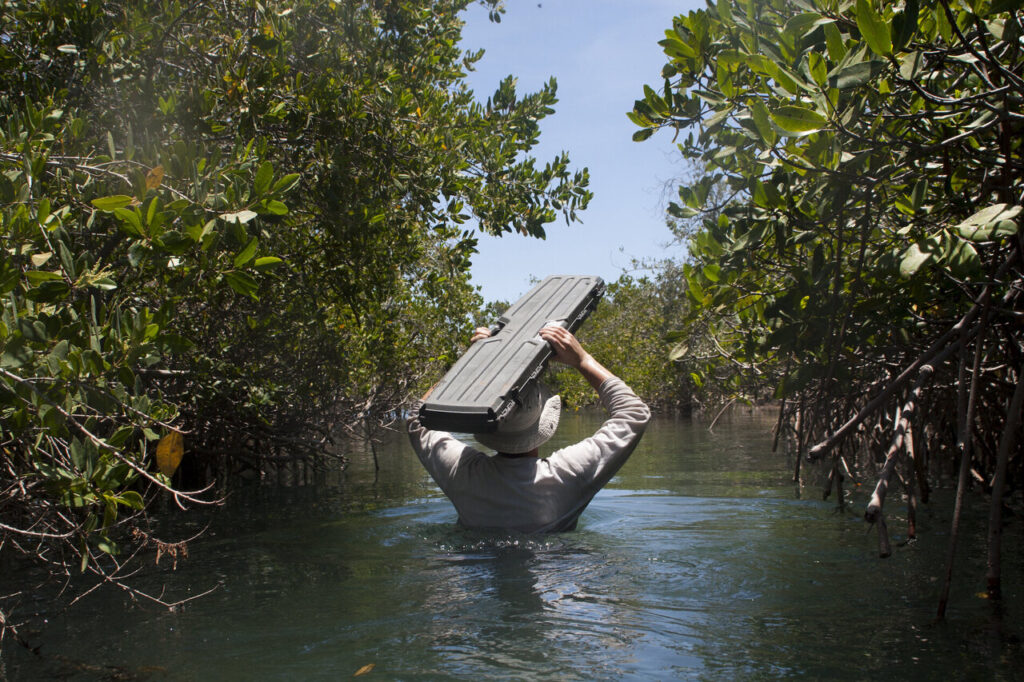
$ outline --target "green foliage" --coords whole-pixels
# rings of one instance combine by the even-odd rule
[[[836,489],[842,506],[844,478],[879,474],[864,515],[869,522],[880,521],[887,488],[899,482],[907,495],[910,538],[917,499],[926,502],[936,473],[959,466],[956,515],[973,475],[992,491],[988,587],[998,597],[1000,517],[1005,492],[1024,485],[1024,465],[1009,456],[1020,433],[1019,419],[1024,349],[1021,209],[1024,204],[1024,121],[1020,113],[1024,95],[1024,12],[1019,3],[925,0],[885,3],[874,0],[719,0],[707,9],[676,18],[664,41],[663,88],[647,87],[631,113],[641,141],[662,128],[672,129],[683,155],[706,170],[703,176],[681,186],[669,213],[676,221],[701,216],[702,227],[690,236],[690,254],[683,267],[691,308],[678,322],[671,355],[691,376],[701,399],[750,396],[765,386],[780,400],[779,434],[796,454],[798,482],[803,459],[831,458],[824,496]],[[879,556],[892,553],[885,525],[879,525]],[[939,617],[946,607],[953,555],[951,546]]]
[[[683,154],[706,165],[706,178],[679,189],[679,201],[669,208],[674,216],[705,212],[704,228],[691,239],[691,261],[685,266],[692,311],[681,323],[704,326],[723,350],[698,373],[707,377],[727,366],[772,377],[779,397],[792,396],[806,388],[843,394],[847,388],[881,379],[888,363],[903,364],[946,327],[940,322],[962,314],[1018,246],[1022,184],[1020,100],[1024,93],[1020,42],[1022,13],[1005,5],[917,0],[901,4],[731,0],[723,0],[709,9],[677,17],[662,43],[667,57],[663,89],[646,88],[631,114],[642,138],[665,126],[686,137],[679,147]],[[711,206],[707,197],[712,187],[726,186],[729,200]],[[1001,275],[1002,293],[1013,277]],[[886,353],[886,360],[872,360],[873,353]]]
[[[371,426],[392,418],[415,385],[442,368],[458,348],[479,299],[468,282],[469,258],[476,244],[469,220],[486,232],[544,236],[544,226],[560,216],[572,221],[589,200],[586,171],[572,171],[564,155],[541,167],[529,154],[555,101],[555,82],[522,97],[509,78],[483,103],[464,84],[465,71],[481,56],[460,51],[460,12],[470,0],[204,2],[44,2],[5,2],[0,9],[0,292],[0,448],[4,502],[0,520],[15,533],[70,543],[83,562],[115,551],[114,532],[159,489],[186,500],[154,466],[153,453],[161,435],[184,432],[183,477],[222,476],[269,453],[286,458],[318,455],[339,429]]]
[[[687,305],[680,269],[670,261],[651,265],[652,276],[637,278],[624,274],[616,281],[608,284],[604,298],[578,333],[585,349],[625,382],[650,404],[667,408],[689,408],[691,387],[685,374],[679,372],[664,355],[664,338],[677,320],[685,313]],[[576,371],[553,364],[548,380],[561,394],[567,406],[576,407],[594,402],[597,396]]]

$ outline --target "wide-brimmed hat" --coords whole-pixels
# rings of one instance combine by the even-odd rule
[[[478,442],[498,452],[513,454],[527,453],[544,443],[554,434],[559,422],[561,403],[560,397],[536,380],[520,396],[520,405],[494,432],[474,434]]]

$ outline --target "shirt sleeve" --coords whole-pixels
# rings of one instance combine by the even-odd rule
[[[419,400],[412,404],[406,426],[411,445],[424,467],[442,490],[448,492],[461,467],[476,455],[485,456],[476,451],[447,432],[429,430],[420,423],[419,413],[424,401]]]
[[[648,407],[619,377],[609,377],[597,390],[603,407],[609,412],[609,417],[594,435],[578,443],[555,452],[549,459],[552,464],[571,474],[576,480],[581,489],[595,493],[615,475],[632,453],[644,432],[651,415]]]

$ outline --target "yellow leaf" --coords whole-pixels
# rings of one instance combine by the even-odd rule
[[[162,437],[157,446],[156,455],[156,460],[158,468],[165,476],[170,477],[174,474],[178,467],[183,455],[183,437],[181,433],[173,431]]]
[[[147,174],[146,179],[146,185],[147,189],[156,189],[161,185],[164,174],[164,170],[161,164],[150,170]]]
[[[375,667],[374,662],[369,664],[365,665],[360,668],[355,672],[353,676],[360,676],[368,673],[372,671]]]

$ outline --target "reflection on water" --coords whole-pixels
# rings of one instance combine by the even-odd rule
[[[798,497],[789,478],[791,462],[769,454],[772,414],[739,412],[711,433],[685,419],[657,418],[632,459],[583,514],[578,531],[556,536],[495,535],[458,529],[453,512],[400,439],[379,450],[383,470],[375,476],[370,458],[355,460],[342,480],[304,489],[247,491],[219,516],[174,575],[150,575],[201,591],[218,584],[217,592],[173,614],[124,602],[118,594],[98,594],[66,615],[50,615],[50,626],[36,637],[43,656],[9,655],[6,674],[15,679],[60,676],[66,679],[111,679],[114,664],[120,679],[229,680],[340,679],[371,663],[370,679],[741,679],[804,676],[816,679],[863,679],[886,673],[904,679],[962,678],[1013,679],[1020,662],[1020,527],[1007,534],[1007,615],[998,629],[979,593],[983,574],[980,540],[963,541],[958,583],[947,624],[931,626],[948,522],[938,502],[918,520],[924,540],[897,548],[892,558],[880,562],[857,505],[842,513],[812,490]],[[569,443],[596,428],[596,416],[568,415],[558,437]],[[983,527],[983,504],[964,520],[975,529]],[[901,521],[893,499],[890,525],[895,534]]]

